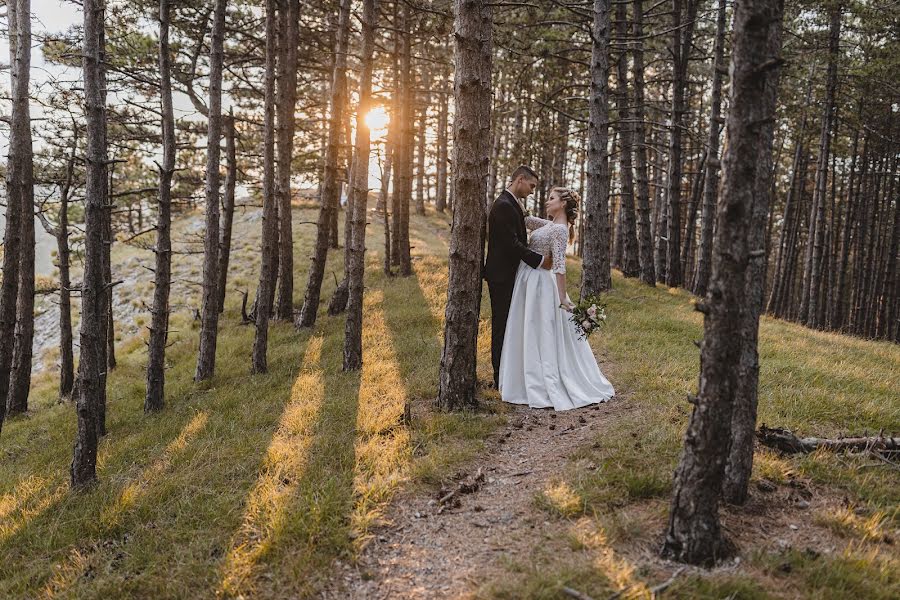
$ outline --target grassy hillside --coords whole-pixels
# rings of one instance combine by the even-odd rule
[[[253,328],[239,325],[238,296],[231,292],[220,335],[216,378],[201,387],[193,383],[197,326],[187,310],[176,313],[168,359],[167,409],[149,418],[142,413],[145,349],[139,336],[119,344],[119,367],[110,375],[109,434],[100,447],[98,485],[85,493],[69,493],[67,473],[75,427],[74,407],[55,400],[55,382],[50,374],[38,378],[31,413],[5,424],[0,448],[0,597],[82,598],[312,597],[335,557],[352,558],[401,485],[432,485],[475,456],[506,410],[489,391],[483,413],[445,416],[429,410],[436,392],[446,283],[447,219],[431,215],[411,219],[415,277],[387,279],[380,273],[381,224],[371,218],[364,336],[365,366],[358,375],[340,372],[344,319],[322,315],[314,331],[296,332],[289,323],[272,326],[269,375],[248,375]],[[542,540],[531,555],[509,564],[510,580],[491,583],[478,593],[490,597],[558,598],[563,582],[595,594],[629,588],[624,597],[645,597],[648,584],[659,581],[654,554],[664,524],[667,494],[689,408],[684,396],[696,386],[701,319],[684,293],[650,288],[616,277],[609,299],[610,325],[591,342],[613,366],[608,374],[619,392],[616,414],[594,444],[572,455],[570,469],[534,501],[568,530],[562,540]],[[670,589],[674,597],[890,597],[900,585],[890,543],[897,539],[900,476],[888,467],[871,466],[867,459],[820,454],[789,460],[764,451],[758,455],[754,485],[763,477],[777,485],[775,493],[756,492],[749,508],[728,511],[725,522],[742,547],[743,564],[704,576],[684,576]],[[900,374],[900,348],[817,332],[765,319],[762,329],[761,421],[822,435],[900,428],[900,403],[895,384]],[[259,222],[245,217],[236,224],[232,288],[255,288]],[[298,304],[302,294],[311,242],[313,211],[295,210]],[[490,380],[488,320],[483,314],[479,377]],[[322,301],[327,302],[342,257],[332,252]],[[135,249],[120,248],[117,263],[123,271],[134,267]],[[199,268],[199,256],[181,257],[186,277]],[[405,403],[412,403],[412,425],[403,422]],[[577,286],[577,261],[570,261],[573,292]],[[151,290],[136,287],[134,302]],[[183,293],[174,302],[190,304]]]
[[[207,386],[193,384],[198,327],[187,312],[176,313],[168,356],[167,407],[162,413],[148,417],[142,413],[146,353],[142,339],[134,338],[119,345],[119,365],[109,380],[108,436],[102,441],[98,458],[99,486],[75,495],[67,487],[75,425],[74,406],[56,402],[54,378],[49,374],[38,378],[30,415],[6,423],[0,443],[0,597],[89,598],[187,598],[223,596],[289,597],[310,595],[336,555],[349,555],[365,538],[398,485],[415,475],[417,480],[432,481],[479,450],[480,440],[501,417],[490,415],[436,415],[421,409],[435,395],[445,288],[446,223],[433,217],[412,220],[416,277],[387,280],[380,270],[380,256],[370,254],[365,304],[364,367],[358,375],[341,373],[344,318],[321,317],[315,330],[297,333],[291,324],[275,324],[270,339],[269,375],[249,376],[253,328],[239,325],[238,296],[231,294],[220,334],[216,376]],[[238,222],[232,287],[253,287],[259,223],[247,218]],[[297,210],[294,216],[298,229],[297,257],[310,255],[312,229],[299,223],[316,219],[312,210]],[[334,286],[331,271],[340,273],[341,255],[332,252],[323,296],[326,303]],[[405,402],[416,404],[414,428],[402,423]],[[308,260],[297,259],[298,296],[302,294]],[[136,250],[122,247],[116,263],[126,269]],[[379,249],[378,227],[372,227],[369,248]],[[196,265],[182,264],[187,274]]]
[[[681,290],[654,288],[617,276],[608,299],[609,325],[591,343],[613,366],[608,375],[619,393],[620,410],[594,442],[571,457],[570,469],[534,501],[552,516],[571,522],[562,546],[536,547],[534,554],[510,565],[511,579],[484,587],[484,596],[510,598],[561,598],[559,587],[566,582],[579,589],[593,589],[597,598],[628,587],[625,597],[646,597],[649,587],[667,578],[654,569],[666,521],[671,482],[691,407],[685,396],[698,388],[699,350],[693,342],[702,338],[702,315],[693,310],[693,297]],[[900,566],[895,547],[900,541],[900,472],[870,457],[837,455],[825,452],[789,459],[760,447],[756,454],[751,500],[746,507],[724,509],[725,531],[738,543],[743,561],[739,567],[725,568],[703,578],[683,577],[667,593],[680,598],[900,598]],[[900,430],[900,346],[821,332],[763,317],[760,333],[759,423],[789,427],[802,435],[833,436]]]

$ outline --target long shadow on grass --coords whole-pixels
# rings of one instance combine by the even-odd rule
[[[335,556],[348,547],[351,539],[350,519],[354,503],[355,449],[360,381],[360,372],[344,373],[340,370],[343,335],[342,321],[324,322],[319,354],[311,359],[309,350],[304,360],[318,364],[304,364],[295,384],[290,401],[253,487],[248,493],[242,520],[232,537],[230,550],[220,564],[217,591],[229,596],[254,595],[262,589],[305,596],[314,590],[315,581]]]
[[[276,392],[281,385],[289,390],[291,369],[308,340],[297,345],[296,335],[273,335],[273,348],[281,347],[270,362],[270,375],[250,379],[243,373],[221,369],[210,391],[170,399],[171,405],[162,413],[146,418],[134,401],[118,409],[132,413],[127,428],[111,431],[102,452],[104,464],[97,487],[78,495],[68,491],[62,479],[47,490],[48,501],[7,539],[0,541],[0,553],[9,558],[4,562],[19,578],[10,584],[27,586],[31,592],[48,584],[48,595],[55,588],[62,592],[71,585],[89,587],[96,591],[112,586],[112,591],[139,590],[147,575],[164,578],[186,564],[206,562],[226,545],[228,528],[221,522],[238,513],[241,501],[251,487],[281,411],[284,397]],[[231,350],[243,354],[243,342],[237,338],[220,345],[221,355]],[[227,444],[237,430],[241,438],[236,451]],[[131,457],[140,455],[142,468],[135,469]],[[61,563],[54,573],[49,567],[55,562]],[[148,443],[148,435],[163,439]],[[106,573],[104,577],[86,577],[95,573]],[[144,562],[152,555],[152,565]],[[74,554],[78,561],[67,560]]]
[[[439,367],[442,349],[440,336],[441,326],[439,319],[435,316],[426,297],[421,284],[419,270],[424,267],[420,264],[411,277],[388,280],[384,283],[384,309],[386,325],[392,337],[393,345],[409,397],[413,399],[425,397],[431,398],[436,397]]]

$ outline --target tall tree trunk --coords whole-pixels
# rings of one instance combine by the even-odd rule
[[[656,277],[653,259],[653,243],[650,220],[650,199],[644,102],[644,62],[643,37],[643,15],[642,0],[633,0],[633,29],[634,41],[633,52],[634,108],[632,113],[634,121],[634,153],[635,157],[637,222],[640,258],[640,280],[649,285],[655,285]]]
[[[448,123],[448,92],[444,86],[442,77],[442,81],[438,96],[437,146],[436,171],[436,202],[435,207],[438,212],[444,212],[447,207],[447,175],[448,141],[447,129]]]
[[[287,0],[281,4],[286,8],[281,21],[282,25],[279,52],[277,84],[277,117],[278,121],[277,136],[277,169],[276,194],[279,206],[279,257],[278,294],[275,312],[276,320],[291,321],[293,317],[294,268],[293,253],[293,238],[291,212],[291,162],[293,153],[295,124],[295,107],[297,99],[297,79],[299,20],[300,0]]]
[[[316,321],[327,255],[330,232],[329,227],[338,204],[341,185],[339,179],[339,152],[344,129],[344,113],[347,102],[347,55],[351,0],[341,0],[330,100],[330,119],[325,160],[325,170],[321,189],[320,210],[314,254],[310,267],[303,306],[296,322],[297,327],[312,327]]]
[[[784,9],[778,9],[779,21],[768,30],[766,57],[770,61],[769,72],[763,76],[765,82],[760,101],[765,119],[750,124],[755,130],[757,151],[753,156],[756,168],[752,203],[746,240],[747,264],[744,281],[743,310],[740,317],[740,356],[731,419],[731,440],[723,485],[723,496],[726,502],[743,505],[747,500],[754,453],[758,396],[759,363],[758,346],[759,318],[762,311],[767,269],[766,233],[775,176],[773,150],[775,127],[775,114],[780,74],[780,63],[782,36],[780,21]]]
[[[219,244],[218,282],[217,286],[218,298],[218,308],[220,315],[224,310],[224,305],[230,259],[237,175],[236,142],[236,132],[235,119],[231,111],[224,124],[225,149],[227,161],[226,179],[225,179],[222,210],[222,229]]]
[[[609,195],[608,132],[608,52],[610,33],[610,0],[594,0],[593,7],[591,75],[589,110],[587,165],[587,178],[584,220],[585,224],[584,257],[581,296],[596,294],[611,288],[610,256]]]
[[[159,11],[160,26],[159,33],[159,54],[162,146],[163,156],[159,171],[158,221],[156,226],[155,269],[154,274],[155,282],[148,347],[148,360],[144,409],[147,413],[161,410],[165,403],[165,352],[167,341],[171,276],[171,213],[172,181],[175,165],[176,143],[171,78],[171,60],[169,38],[171,0],[160,0]]]
[[[222,127],[222,82],[225,17],[227,0],[216,0],[214,11],[210,47],[210,80],[208,110],[208,132],[205,193],[206,211],[204,244],[203,289],[200,341],[195,381],[209,380],[214,376],[219,314],[218,268],[219,262],[220,209],[220,166]]]
[[[402,151],[395,167],[399,176],[399,212],[394,215],[395,223],[399,223],[395,233],[399,253],[398,257],[401,277],[412,275],[409,228],[410,206],[412,199],[413,155],[414,132],[413,123],[415,96],[411,58],[411,34],[409,30],[409,6],[405,5],[401,7],[401,21],[400,88],[400,96],[403,108],[400,132]]]
[[[838,4],[831,9],[829,32],[829,59],[826,78],[826,94],[823,111],[822,125],[813,201],[807,245],[800,313],[800,321],[812,327],[818,327],[818,313],[824,252],[827,172],[834,115],[837,80],[837,66],[842,7]]]
[[[110,356],[114,360],[114,355],[110,350],[110,335],[112,328],[112,290],[111,267],[111,247],[112,243],[111,212],[113,208],[110,180],[111,173],[109,156],[108,147],[108,125],[106,117],[107,83],[107,59],[105,43],[105,17],[106,3],[100,7],[99,48],[99,59],[100,101],[103,106],[103,117],[98,130],[99,144],[102,149],[100,192],[103,208],[101,215],[101,272],[102,286],[98,295],[97,314],[97,321],[102,342],[98,347],[98,358],[100,382],[97,406],[98,434],[102,437],[106,435],[107,375],[110,368]]]
[[[697,265],[693,289],[694,294],[702,297],[706,295],[711,267],[711,257],[714,225],[716,217],[715,213],[721,163],[719,157],[719,139],[724,119],[721,115],[723,77],[727,74],[724,55],[726,20],[726,0],[719,0],[714,48],[714,57],[709,126],[707,145],[707,156],[703,187],[703,200],[701,212],[700,239]]]
[[[368,170],[370,151],[370,132],[364,119],[371,107],[371,97],[373,58],[375,44],[374,33],[377,15],[376,0],[364,0],[362,20],[362,40],[361,55],[362,69],[359,88],[359,103],[357,108],[356,137],[350,192],[353,196],[352,233],[350,240],[347,273],[349,293],[343,355],[343,371],[359,370],[362,366],[363,358],[362,340],[366,218],[368,195]]]
[[[3,275],[0,291],[0,337],[7,342],[0,344],[0,428],[6,414],[7,400],[12,372],[14,344],[8,341],[13,340],[17,329],[17,299],[19,291],[19,277],[22,248],[22,221],[30,217],[24,199],[30,194],[24,166],[25,147],[30,130],[29,118],[21,112],[29,110],[27,88],[20,90],[23,60],[26,67],[30,64],[30,42],[26,44],[23,39],[27,35],[21,31],[18,0],[6,3],[9,28],[10,63],[10,89],[12,100],[6,177],[7,195],[6,228],[4,236]],[[26,73],[25,80],[26,85],[30,74],[30,69],[24,69]],[[30,20],[26,19],[25,27],[30,27]]]
[[[629,109],[628,86],[627,52],[623,49],[620,53],[617,62],[617,107],[620,143],[619,161],[621,186],[621,197],[620,211],[622,212],[623,242],[622,246],[623,256],[622,270],[625,277],[637,277],[640,273],[640,262],[635,217],[634,187],[632,165],[632,116]],[[622,44],[627,38],[627,8],[624,2],[619,2],[616,6],[616,20],[617,36]]]
[[[663,548],[663,556],[694,564],[711,565],[734,549],[722,534],[718,516],[719,497],[728,453],[733,404],[740,385],[742,357],[745,351],[740,338],[747,325],[744,315],[748,308],[747,281],[754,255],[764,251],[750,246],[765,228],[765,206],[757,206],[762,169],[756,165],[761,152],[771,157],[771,123],[775,110],[775,89],[781,42],[782,0],[748,0],[735,5],[730,112],[727,121],[729,141],[724,158],[724,186],[717,213],[717,231],[713,251],[713,267],[708,294],[700,309],[705,315],[705,335],[701,350],[700,388],[686,433],[684,449],[676,472],[669,521]]]
[[[383,162],[380,194],[378,204],[376,211],[380,208],[383,217],[384,249],[383,272],[388,276],[392,276],[391,265],[391,224],[388,209],[389,204],[388,195],[393,159],[395,145],[393,144],[389,133],[385,145],[385,156]]]
[[[27,411],[30,388],[34,329],[35,265],[34,181],[33,156],[29,99],[31,31],[30,0],[14,0],[8,3],[9,19],[16,22],[14,72],[12,119],[21,121],[10,126],[16,129],[14,138],[17,149],[9,151],[18,155],[13,162],[16,172],[12,176],[16,190],[8,199],[8,205],[15,201],[19,201],[21,214],[20,227],[18,279],[14,341],[8,396],[0,397],[0,402],[5,401],[9,416]]]
[[[103,306],[104,284],[102,271],[103,235],[103,212],[105,208],[105,153],[103,130],[105,107],[102,100],[101,75],[101,30],[103,26],[103,3],[98,0],[85,0],[83,4],[84,22],[83,62],[86,130],[85,248],[80,332],[79,393],[76,401],[77,431],[71,467],[71,486],[78,489],[96,481],[96,463],[99,432],[98,411],[102,384],[101,373],[106,367],[101,361],[101,350],[105,342],[100,319],[106,315],[97,309]]]
[[[441,360],[437,404],[443,410],[456,410],[477,405],[477,377],[476,370],[485,226],[485,200],[491,141],[492,6],[483,0],[455,0],[455,61],[454,102],[456,109],[453,127],[453,169],[452,174],[455,203],[449,253],[448,297],[445,313],[444,343]]]
[[[415,202],[416,214],[421,215],[425,215],[425,155],[426,149],[425,136],[427,124],[427,99],[419,109],[418,127],[415,132],[416,140],[416,193]],[[427,89],[427,81],[422,81],[423,87]]]
[[[68,240],[69,233],[68,218],[68,204],[73,184],[78,145],[78,125],[73,121],[73,136],[71,152],[66,167],[66,178],[60,193],[59,223],[56,229],[57,255],[57,263],[59,271],[60,300],[59,307],[60,347],[60,383],[59,390],[61,399],[71,398],[74,384],[74,360],[71,303],[70,250]]]
[[[404,78],[408,76],[403,74],[401,67],[406,24],[405,17],[405,12],[399,9],[399,3],[395,2],[393,10],[394,21],[397,25],[393,34],[393,54],[394,88],[395,92],[392,96],[392,109],[389,136],[393,135],[395,142],[393,149],[393,182],[391,198],[391,228],[390,233],[391,265],[400,266],[400,232],[401,220],[400,216],[402,203],[401,197],[403,193],[402,172],[407,161],[406,155],[408,151],[404,132],[406,127],[405,122],[408,118],[408,108],[405,104],[404,97]]]
[[[251,372],[258,374],[267,372],[268,327],[272,308],[273,292],[277,275],[277,199],[275,195],[275,157],[274,153],[276,41],[276,0],[266,0],[265,43],[264,113],[263,140],[263,208],[260,274],[257,292],[257,302],[255,312],[255,332],[251,363]],[[328,214],[320,215],[317,236],[317,246],[322,244],[327,252],[328,234]]]
[[[694,28],[699,0],[688,0],[683,22],[682,19],[682,0],[673,0],[673,27],[672,54],[673,58],[672,115],[672,126],[669,149],[669,172],[667,196],[666,284],[670,287],[681,286],[683,279],[680,258],[682,154],[683,119],[686,107],[687,74]]]

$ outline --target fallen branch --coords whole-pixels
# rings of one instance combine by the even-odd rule
[[[462,495],[473,493],[479,489],[484,482],[485,478],[481,468],[479,468],[474,477],[468,480],[462,481],[452,491],[441,490],[438,501],[440,506],[436,514],[441,514],[448,506],[452,507],[458,504],[458,497]]]
[[[811,437],[799,438],[789,430],[782,428],[768,428],[764,423],[756,433],[757,439],[765,446],[773,448],[788,454],[809,453],[822,449],[838,452],[850,450],[888,452],[900,452],[900,437],[885,437],[881,435],[868,437],[852,437],[832,439]]]

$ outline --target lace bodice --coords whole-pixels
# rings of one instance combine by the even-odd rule
[[[568,241],[568,231],[565,225],[536,217],[526,216],[525,220],[526,228],[533,232],[530,237],[529,248],[535,252],[552,257],[552,265],[551,272],[562,274],[566,273],[566,249]]]

